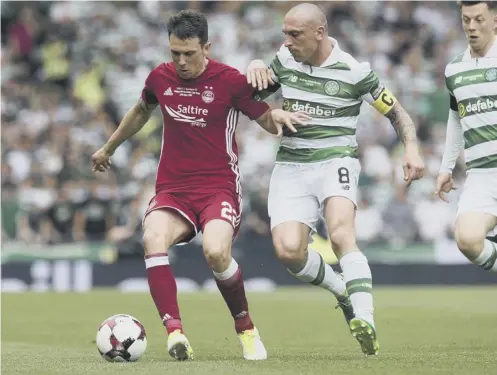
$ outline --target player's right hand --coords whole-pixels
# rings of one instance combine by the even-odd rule
[[[272,79],[270,70],[262,60],[252,60],[249,64],[247,70],[247,83],[252,85],[253,88],[257,88],[260,92],[261,91],[268,88],[268,83],[274,86],[274,82]]]
[[[297,131],[293,124],[305,125],[306,121],[310,120],[312,118],[304,112],[291,112],[285,111],[281,109],[272,109],[271,112],[271,116],[277,131],[277,136],[281,136],[283,131],[281,130],[284,126],[288,127],[292,132],[296,133]]]
[[[92,170],[94,172],[104,172],[108,170],[112,164],[110,159],[111,155],[105,148],[101,148],[92,155],[92,161],[93,165]]]
[[[453,185],[453,181],[452,174],[448,173],[440,173],[437,178],[436,184],[436,188],[434,192],[434,195],[436,195],[441,199],[446,202],[448,202],[448,200],[444,195],[444,193],[448,193],[453,190],[455,190],[455,187]]]

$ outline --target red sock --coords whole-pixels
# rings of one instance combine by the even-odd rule
[[[217,285],[234,319],[236,332],[241,333],[246,330],[255,328],[248,312],[248,302],[246,298],[243,279],[242,272],[234,260],[232,260],[233,264],[224,272],[220,275],[215,273]],[[236,272],[230,277],[224,280],[220,280],[225,272],[229,272],[231,267],[236,267]]]
[[[178,329],[183,331],[177,299],[177,288],[174,276],[170,267],[167,253],[162,253],[145,256],[145,263],[147,271],[148,281],[151,295],[157,308],[159,314],[166,329],[169,334]]]

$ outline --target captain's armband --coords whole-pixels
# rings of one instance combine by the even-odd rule
[[[383,115],[387,114],[392,108],[397,101],[397,100],[393,94],[385,87],[383,87],[383,88],[379,94],[377,95],[377,99],[371,104],[377,111]]]

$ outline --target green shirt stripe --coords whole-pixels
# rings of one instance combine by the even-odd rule
[[[291,130],[285,127],[283,131],[283,136],[290,137],[296,137],[306,139],[322,139],[332,137],[352,135],[356,135],[356,129],[352,128],[342,127],[334,127],[318,125],[297,125],[295,126],[297,133],[292,132]]]
[[[336,63],[328,66],[322,67],[326,69],[331,69],[342,70],[351,71],[351,69],[349,65],[345,63],[341,62],[338,62]]]
[[[279,77],[280,73],[280,72],[283,68],[283,67],[278,57],[279,56],[275,56],[270,65],[270,67],[274,72],[277,77]]]
[[[358,158],[358,152],[357,148],[344,146],[340,147],[333,147],[321,149],[293,149],[281,146],[280,145],[276,158],[276,162],[310,163],[322,161],[330,159],[347,157]]]
[[[372,91],[379,85],[379,79],[376,73],[372,71],[366,76],[366,77],[356,84],[356,88],[360,97]]]
[[[464,139],[465,149],[469,148],[482,143],[490,141],[497,141],[497,124],[495,125],[488,125],[480,127],[467,130],[463,133]]]
[[[446,84],[449,91],[453,93],[456,88],[477,84],[490,82],[486,79],[485,74],[488,69],[474,69],[460,72],[450,76],[451,77],[446,77]]]
[[[345,99],[358,99],[360,96],[355,85],[338,80],[313,76],[311,76],[305,73],[283,67],[279,61],[275,62],[273,59],[272,67],[278,77],[278,80],[281,85],[284,85],[306,92]]]
[[[482,169],[485,168],[497,168],[497,154],[493,154],[495,155],[492,155],[476,159],[469,162],[467,162],[467,168],[469,169],[474,168],[478,168]]]

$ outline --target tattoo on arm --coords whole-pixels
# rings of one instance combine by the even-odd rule
[[[384,115],[390,120],[390,121],[403,143],[417,142],[416,128],[410,116],[400,104],[399,102],[396,102],[389,112]]]

